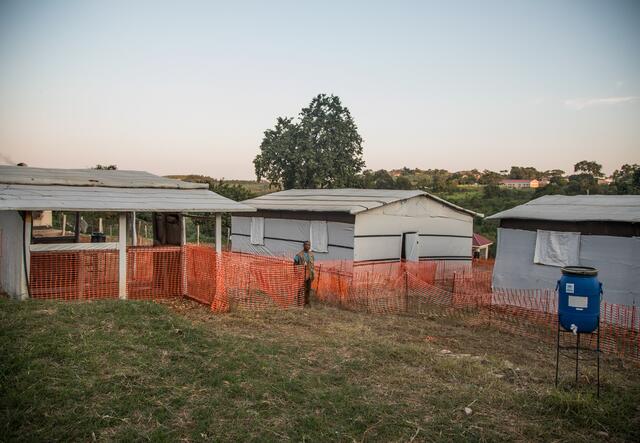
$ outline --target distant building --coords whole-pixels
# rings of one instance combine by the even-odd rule
[[[611,178],[598,178],[597,181],[598,185],[610,185],[613,181],[613,179]]]
[[[530,180],[528,179],[501,179],[501,185],[510,188],[516,188],[520,189],[525,188],[537,188],[541,186],[541,182],[535,179]]]
[[[480,234],[474,233],[472,237],[472,250],[474,258],[484,259],[488,259],[489,252],[489,248],[493,243],[493,242]]]

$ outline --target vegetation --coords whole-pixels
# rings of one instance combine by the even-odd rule
[[[513,166],[509,169],[498,172],[486,170],[481,172],[476,169],[465,171],[451,172],[441,169],[424,170],[405,168],[389,171],[383,169],[375,171],[365,170],[354,178],[351,186],[360,188],[377,189],[420,189],[434,194],[461,206],[487,216],[506,210],[544,195],[559,194],[565,195],[604,194],[640,194],[640,164],[624,165],[612,175],[612,182],[608,184],[600,184],[597,177],[601,176],[602,165],[592,161],[580,161],[574,165],[574,173],[565,177],[565,172],[559,169],[540,171],[532,167]],[[234,200],[241,200],[270,192],[268,184],[245,181],[226,181],[204,176],[189,175],[173,177],[189,181],[209,183],[210,189]],[[549,183],[536,189],[512,189],[500,185],[501,180],[508,178],[519,179],[536,179]],[[497,224],[478,217],[474,224],[475,231],[495,242],[497,234]],[[213,232],[213,223],[204,221],[202,225],[205,232]],[[223,231],[225,235],[230,222],[226,217]],[[495,254],[495,243],[491,248],[490,253]],[[191,241],[195,231],[191,228],[190,235]]]
[[[228,441],[468,441],[495,440],[512,441],[639,441],[640,376],[636,368],[616,359],[604,359],[602,397],[595,399],[592,366],[584,362],[585,377],[575,391],[567,384],[557,391],[553,386],[555,353],[553,346],[479,327],[468,327],[463,320],[368,315],[317,306],[305,310],[215,315],[200,304],[174,301],[173,309],[151,302],[12,302],[0,301],[0,411],[2,418],[1,441],[99,440]],[[572,376],[570,364],[563,369],[568,384]]]
[[[261,152],[254,160],[255,171],[259,182],[264,176],[271,184],[285,189],[298,188],[337,188],[354,186],[357,174],[361,172],[364,166],[362,155],[362,138],[358,133],[356,125],[348,109],[342,105],[339,96],[320,94],[313,99],[308,107],[302,109],[297,122],[292,118],[278,118],[274,128],[266,130],[260,148]]]

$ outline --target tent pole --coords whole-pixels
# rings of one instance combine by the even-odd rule
[[[27,289],[21,295],[20,299],[27,299],[31,296],[30,291],[30,281],[29,281],[31,273],[30,266],[31,262],[30,257],[30,253],[32,234],[32,221],[33,219],[31,211],[25,211],[24,216],[23,239],[24,243],[23,248],[24,269],[25,271],[23,275],[25,282],[24,288]]]
[[[219,254],[222,252],[222,221],[221,214],[216,212],[215,217],[215,235],[216,253]]]
[[[127,220],[126,213],[122,212],[119,215],[119,241],[118,245],[119,255],[119,269],[118,292],[119,299],[127,300],[127,257],[126,242]]]

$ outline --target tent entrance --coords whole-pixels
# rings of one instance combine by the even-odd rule
[[[419,236],[417,232],[408,232],[402,234],[402,242],[401,259],[409,261],[418,261],[419,257],[418,248]]]

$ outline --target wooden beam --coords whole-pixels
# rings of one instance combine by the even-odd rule
[[[75,242],[78,243],[80,242],[80,221],[81,219],[80,212],[76,212],[75,215]]]
[[[216,213],[215,216],[215,244],[216,252],[217,254],[221,254],[222,250],[222,217],[221,213]]]
[[[30,250],[32,235],[32,221],[33,219],[31,211],[26,211],[24,217],[24,221],[25,225],[24,230],[24,238],[25,246],[23,252],[25,255],[25,261],[24,263],[26,268],[25,285],[24,289],[28,289],[29,281],[26,280],[31,276],[30,270],[30,266],[31,262],[30,255]],[[23,300],[29,298],[29,291],[25,290],[22,295]]]
[[[30,246],[30,252],[70,251],[104,250],[119,250],[119,242],[105,242],[103,243],[54,243],[32,244]]]
[[[127,222],[126,213],[122,212],[119,215],[119,240],[118,244],[119,254],[119,269],[118,292],[119,298],[124,300],[127,299],[127,289],[126,285],[127,281],[127,246],[126,242]]]

